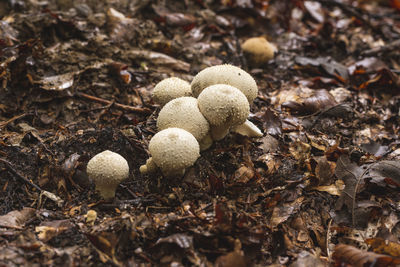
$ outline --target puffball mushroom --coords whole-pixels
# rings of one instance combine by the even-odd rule
[[[151,162],[154,162],[164,175],[168,177],[175,176],[182,176],[184,173],[186,168],[192,166],[199,157],[200,155],[200,151],[199,144],[194,136],[187,131],[179,128],[168,128],[159,132],[153,136],[149,143],[149,149],[151,156]],[[142,166],[141,166],[140,171],[148,169]],[[147,165],[149,162],[146,163],[146,167]]]
[[[270,43],[263,37],[255,37],[247,39],[244,43],[243,43],[241,47],[250,64],[254,66],[260,66],[264,64],[270,60],[274,58],[274,54],[276,50],[276,47]]]
[[[247,97],[248,103],[252,103],[252,102],[256,97],[258,92],[258,88],[255,81],[250,74],[238,67],[227,64],[222,65],[218,65],[206,68],[198,73],[194,78],[191,84],[192,93],[194,97],[198,97],[203,90],[208,87],[212,85],[219,84],[225,84],[230,85],[238,89]]]
[[[191,88],[188,82],[176,77],[170,77],[159,82],[154,88],[152,96],[154,102],[162,106],[163,106],[170,101],[176,98],[186,96],[191,96]]]
[[[243,124],[236,126],[231,129],[232,131],[240,134],[245,136],[252,137],[262,137],[263,135],[263,134],[259,128],[250,121],[248,120],[246,120]]]
[[[211,125],[211,135],[214,140],[220,140],[228,134],[230,127],[239,125],[244,123],[249,115],[250,109],[246,96],[238,89],[232,86],[225,84],[217,84],[208,87],[202,91],[198,97],[198,104],[201,112]]]
[[[198,107],[198,102],[196,98],[192,97],[179,97],[168,102],[161,110],[158,116],[157,120],[157,124],[158,130],[162,130],[173,127],[183,129],[191,133],[197,140],[199,142],[207,135],[210,129],[209,124],[205,117],[203,116]]]
[[[117,153],[106,150],[96,155],[88,162],[87,167],[87,173],[90,178],[95,182],[96,188],[104,199],[109,200],[114,198],[116,189],[119,184],[129,176],[129,166],[126,160],[122,156]]]

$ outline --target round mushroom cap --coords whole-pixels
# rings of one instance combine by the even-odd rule
[[[200,157],[200,151],[199,144],[194,136],[187,131],[179,128],[167,128],[155,134],[149,143],[149,150],[154,162],[161,170],[163,174],[167,176],[179,174],[182,174],[186,168],[194,164],[194,162]]]
[[[260,66],[266,63],[270,60],[274,58],[274,55],[276,48],[263,37],[254,37],[246,40],[242,45],[242,49],[244,53],[248,59],[251,64],[255,66]]]
[[[104,198],[112,198],[115,194],[115,190],[119,183],[128,178],[129,174],[129,166],[126,160],[122,156],[117,153],[106,150],[96,155],[88,162],[87,167],[87,173],[90,178],[95,182],[96,188]]]
[[[198,103],[200,111],[212,126],[224,126],[228,127],[241,124],[245,122],[250,112],[249,104],[244,94],[235,87],[225,84],[217,84],[208,87],[201,92],[198,98]]]
[[[174,127],[183,129],[189,132],[199,141],[205,137],[209,131],[209,124],[205,117],[201,113],[198,107],[198,102],[196,98],[192,97],[179,97],[168,102],[161,110],[158,116],[157,121],[157,126],[160,131],[165,129]]]
[[[163,106],[170,101],[176,98],[186,96],[191,96],[191,88],[188,82],[176,77],[170,77],[159,82],[154,88],[152,96],[154,102],[162,106]]]
[[[227,84],[233,86],[237,88],[246,96],[249,103],[251,103],[256,97],[258,92],[258,88],[256,83],[252,76],[248,73],[240,68],[229,64],[222,65],[218,65],[206,68],[198,73],[194,78],[191,84],[192,93],[194,97],[198,97],[203,90],[208,87],[215,84]]]

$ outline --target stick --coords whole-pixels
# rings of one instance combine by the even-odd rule
[[[30,181],[26,178],[17,172],[14,168],[11,163],[6,160],[2,158],[0,158],[0,162],[4,163],[9,172],[10,172],[16,177],[20,179],[24,182],[30,185],[36,189],[40,191],[42,191],[42,189],[38,186]]]
[[[25,117],[28,114],[26,113],[22,113],[24,114],[14,116],[14,117],[6,121],[2,122],[0,122],[0,129],[6,126],[10,123],[18,119]]]
[[[146,114],[150,114],[153,112],[148,108],[143,108],[135,107],[127,105],[116,103],[112,101],[107,100],[90,95],[83,93],[78,92],[76,95],[83,98],[101,103],[109,105],[113,105],[118,108],[121,109],[133,112],[141,113]]]

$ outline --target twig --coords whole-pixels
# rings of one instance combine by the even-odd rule
[[[28,116],[28,113],[24,113],[20,115],[17,115],[6,121],[2,122],[0,122],[0,129],[6,126],[10,123],[18,119],[25,117],[27,114]]]
[[[107,100],[97,97],[83,93],[78,92],[76,95],[83,98],[101,103],[111,105],[113,105],[118,108],[121,109],[133,112],[141,113],[146,114],[150,114],[153,112],[148,108],[143,108],[135,107],[127,105],[116,103],[112,101]]]
[[[382,53],[394,51],[396,51],[399,49],[400,45],[400,40],[396,40],[384,46],[381,46],[370,49],[362,52],[361,55],[365,56],[369,56],[376,55]]]
[[[36,189],[40,191],[42,191],[42,189],[38,186],[30,181],[26,178],[17,172],[10,162],[2,158],[0,158],[0,162],[4,163],[9,172],[10,172],[16,177],[20,179],[24,182],[30,185]]]

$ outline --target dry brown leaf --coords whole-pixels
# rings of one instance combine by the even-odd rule
[[[12,211],[4,215],[0,216],[0,227],[4,227],[16,229],[23,229],[23,226],[24,228],[26,222],[33,218],[35,215],[36,210],[32,208],[24,207],[22,210],[18,211]]]
[[[217,258],[217,259],[214,266],[217,267],[244,267],[248,266],[246,262],[245,257],[239,253],[235,251],[234,251],[224,255],[223,255]]]
[[[63,232],[73,227],[72,223],[68,220],[55,220],[57,221],[44,222],[39,226],[34,227],[36,232],[37,232],[38,238],[42,241],[46,242],[57,236]]]
[[[374,252],[378,253],[382,253],[393,256],[394,257],[400,257],[400,244],[379,238],[369,238],[371,239],[366,239],[365,242],[369,245],[370,245]]]
[[[333,257],[337,264],[348,264],[355,267],[360,267],[369,266],[380,267],[395,266],[400,264],[400,259],[395,258],[388,256],[371,252],[364,251],[348,245],[343,244],[339,244],[335,247],[335,251]]]

